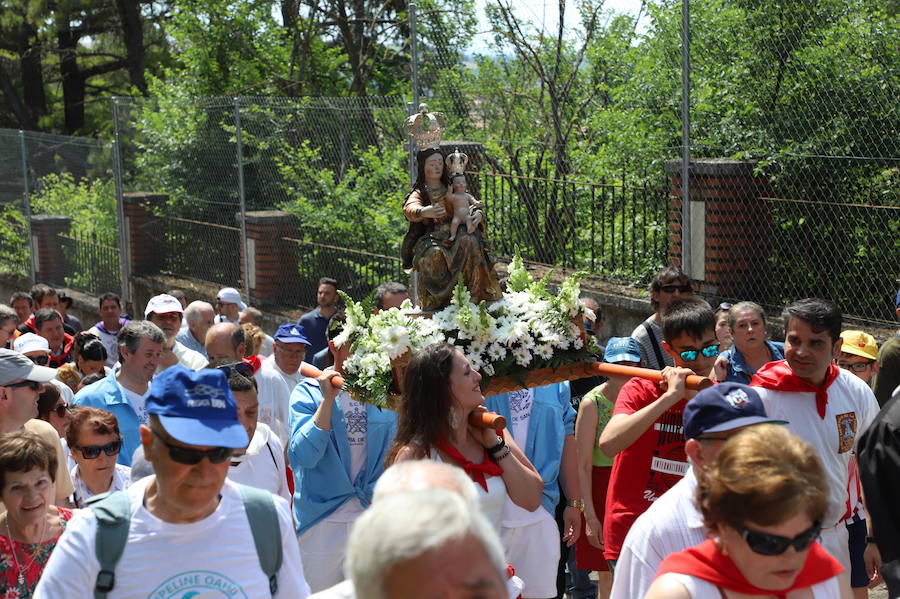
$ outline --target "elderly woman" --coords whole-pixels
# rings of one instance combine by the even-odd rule
[[[105,372],[105,363],[107,359],[107,350],[98,336],[88,332],[80,332],[74,337],[73,350],[74,361],[57,368],[57,378],[66,384],[75,392],[82,378],[92,374]]]
[[[76,464],[71,470],[71,476],[74,486],[72,504],[79,508],[84,507],[88,499],[94,495],[113,490],[122,490],[130,486],[131,481],[130,468],[117,463],[117,458],[122,446],[122,440],[116,417],[108,411],[89,407],[79,407],[73,415],[66,437],[72,456]]]
[[[461,352],[448,344],[435,344],[416,354],[409,363],[404,378],[403,407],[398,420],[398,428],[394,443],[388,454],[387,463],[415,459],[428,459],[457,465],[463,468],[477,484],[484,512],[499,532],[503,508],[507,496],[518,506],[533,512],[539,507],[543,488],[543,481],[507,431],[476,428],[468,424],[469,413],[484,410],[480,385],[481,377]]]
[[[38,580],[59,538],[72,514],[71,510],[52,505],[57,464],[56,450],[37,434],[25,431],[0,435],[0,496],[7,510],[0,518],[0,589],[5,589],[4,597],[30,598]]]
[[[837,599],[851,596],[848,583],[839,564],[817,542],[827,503],[827,483],[821,462],[810,445],[781,426],[764,424],[746,429],[726,442],[714,462],[702,472],[697,489],[697,502],[706,526],[712,538],[692,548],[670,555],[661,565],[657,578],[646,595],[646,599],[735,599],[740,598]]]
[[[741,302],[730,307],[728,318],[734,344],[732,348],[720,354],[716,361],[714,368],[715,378],[719,381],[729,381],[749,384],[752,377],[760,367],[769,362],[784,359],[784,344],[767,340],[767,325],[764,311],[758,304],[751,302]]]

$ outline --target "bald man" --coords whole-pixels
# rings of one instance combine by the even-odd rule
[[[235,362],[242,360],[244,356],[245,346],[244,330],[238,325],[228,322],[213,324],[206,333],[205,346],[208,357],[211,363],[224,361]]]

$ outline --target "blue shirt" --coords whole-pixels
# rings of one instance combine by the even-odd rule
[[[726,381],[736,382],[744,384],[749,384],[752,377],[755,372],[747,363],[744,356],[735,346],[725,351],[722,355],[727,357],[728,361],[728,368],[726,377]],[[780,342],[774,342],[766,340],[765,343],[769,350],[771,357],[770,361],[776,361],[784,359],[784,344]]]
[[[541,504],[552,516],[559,501],[560,494],[558,481],[564,444],[566,435],[574,435],[576,413],[570,402],[570,387],[568,381],[535,388],[525,447],[520,448],[535,467],[544,482]],[[508,423],[512,423],[509,395],[504,393],[486,398],[485,404],[488,409],[504,416]]]
[[[288,447],[288,458],[295,480],[293,510],[298,536],[303,533],[355,497],[365,509],[371,502],[375,483],[383,472],[386,455],[394,439],[397,422],[396,413],[367,404],[366,462],[354,481],[350,479],[351,453],[344,416],[339,401],[335,400],[330,421],[330,430],[326,431],[315,425],[314,414],[323,400],[317,381],[307,378],[297,385],[290,396],[290,437]]]
[[[189,349],[199,352],[204,358],[208,358],[204,344],[197,340],[189,329],[185,329],[176,335],[176,340]]]
[[[304,333],[310,345],[306,350],[307,356],[312,356],[327,347],[327,328],[329,319],[321,315],[318,306],[315,309],[305,314],[299,319],[297,324],[302,327]]]
[[[133,453],[140,444],[139,423],[138,417],[134,409],[128,401],[116,379],[116,371],[112,371],[107,377],[80,390],[74,397],[74,404],[81,406],[85,406],[103,409],[115,415],[122,438],[122,446],[117,459],[118,463],[130,467]]]

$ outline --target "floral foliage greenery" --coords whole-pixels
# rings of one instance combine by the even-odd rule
[[[457,283],[449,306],[428,318],[420,315],[408,300],[399,308],[392,308],[373,315],[362,302],[357,303],[341,292],[345,303],[347,319],[343,330],[334,340],[336,347],[351,342],[351,355],[344,364],[345,386],[356,398],[378,406],[386,406],[389,397],[392,378],[391,361],[435,343],[446,342],[456,346],[483,375],[482,388],[486,388],[492,377],[511,377],[524,386],[525,377],[530,370],[559,367],[566,364],[592,359],[591,350],[597,349],[584,346],[579,327],[572,322],[581,318],[593,319],[593,314],[578,301],[581,272],[566,279],[555,295],[547,289],[546,279],[535,282],[517,255],[511,265],[507,291],[500,300],[489,303],[483,301],[476,305],[462,282]]]

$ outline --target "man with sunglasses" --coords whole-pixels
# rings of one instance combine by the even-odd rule
[[[840,336],[842,317],[840,309],[829,299],[808,298],[794,302],[786,307],[783,313],[785,332],[785,360],[768,363],[757,371],[750,384],[756,388],[770,416],[788,421],[790,430],[812,444],[822,461],[828,480],[828,506],[822,532],[822,545],[850,573],[851,564],[848,546],[848,531],[843,521],[851,516],[853,508],[848,491],[851,459],[854,454],[857,439],[868,427],[878,413],[878,405],[870,387],[849,371],[839,368],[834,362],[840,355],[844,341]],[[866,550],[866,566],[870,579],[880,563],[876,545],[870,544]]]
[[[655,310],[653,314],[631,332],[630,336],[637,341],[641,351],[642,361],[645,367],[659,370],[667,366],[675,366],[675,362],[671,355],[663,350],[662,318],[670,302],[676,299],[693,293],[689,277],[678,267],[670,266],[659,272],[651,284],[650,291],[651,307]]]
[[[605,556],[616,579],[615,567],[621,547],[632,524],[651,504],[682,478],[688,469],[682,421],[682,416],[686,403],[696,393],[685,389],[685,379],[689,374],[708,375],[718,354],[714,315],[710,306],[700,298],[690,296],[670,301],[662,321],[663,347],[677,366],[663,368],[663,382],[658,385],[644,378],[633,378],[623,386],[616,400],[613,415],[599,438],[600,449],[608,456],[615,456],[607,494],[606,515],[603,531]]]
[[[226,479],[234,449],[247,447],[247,432],[238,419],[235,402],[223,372],[216,369],[191,370],[175,365],[154,378],[147,404],[149,423],[141,426],[141,444],[156,473],[132,484],[127,493],[130,509],[128,541],[114,568],[112,597],[123,599],[206,596],[304,598],[309,595],[288,505],[284,498],[267,495],[274,503],[278,532],[263,540],[254,538],[245,490]],[[94,510],[85,510],[73,520],[54,551],[35,592],[35,598],[92,599],[101,568],[95,551],[98,525]],[[280,544],[282,560],[273,581],[265,574],[256,541]]]
[[[73,485],[67,467],[67,460],[56,430],[47,422],[37,419],[37,410],[38,397],[44,385],[55,377],[55,369],[37,365],[20,353],[6,349],[0,349],[0,434],[24,430],[36,433],[57,450],[57,466],[54,497],[57,505],[68,506],[68,497],[73,491]],[[0,501],[0,513],[6,512],[5,506]]]
[[[668,555],[702,543],[708,537],[703,519],[696,505],[696,493],[698,476],[707,465],[714,462],[725,441],[747,427],[765,423],[785,424],[767,417],[760,397],[753,388],[739,383],[725,382],[702,390],[686,404],[683,419],[685,450],[691,465],[684,477],[645,511],[633,524],[626,537],[617,561],[611,599],[625,599],[644,596],[649,588],[661,563]]]

